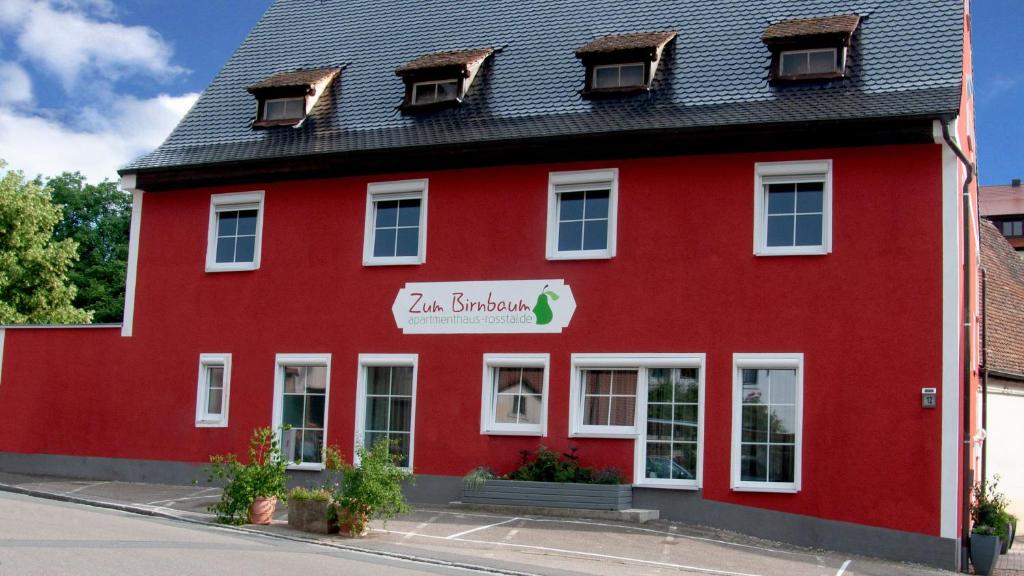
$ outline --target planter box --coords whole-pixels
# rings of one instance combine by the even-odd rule
[[[288,505],[288,524],[291,528],[307,532],[322,534],[338,533],[338,523],[328,521],[328,511],[331,504],[327,501],[307,500],[289,500]]]
[[[975,568],[975,573],[980,576],[989,576],[994,568],[999,555],[1001,543],[999,537],[995,536],[987,536],[972,534],[970,538],[970,559]]]
[[[503,480],[487,480],[485,484],[478,488],[463,487],[462,503],[492,505],[508,505],[599,510],[624,510],[632,508],[632,486],[628,484],[616,485],[609,485]]]

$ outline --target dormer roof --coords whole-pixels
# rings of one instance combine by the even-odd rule
[[[768,26],[761,36],[762,41],[767,44],[771,44],[818,36],[850,36],[856,31],[861,19],[859,15],[852,14],[809,18],[803,18],[779,21]]]
[[[583,58],[589,56],[607,54],[617,52],[640,50],[659,50],[676,37],[677,33],[670,31],[645,32],[611,35],[603,36],[589,42],[577,49],[575,53],[578,58]]]
[[[266,78],[247,87],[247,91],[254,94],[262,91],[283,88],[293,88],[309,90],[313,90],[324,82],[330,82],[340,73],[341,67],[324,67],[320,68],[302,69],[278,72]]]
[[[401,76],[411,75],[430,70],[449,68],[459,68],[465,71],[471,66],[482,61],[495,52],[493,48],[475,48],[434,52],[420,56],[402,65],[395,69],[395,74]]]

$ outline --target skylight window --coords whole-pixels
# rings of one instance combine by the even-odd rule
[[[496,51],[491,48],[479,48],[430,53],[416,58],[398,67],[394,73],[404,81],[406,89],[401,108],[404,112],[413,112],[459,105],[466,96],[483,64]]]
[[[256,117],[252,124],[252,128],[268,128],[282,126],[290,126],[297,127],[302,124],[317,102],[340,72],[340,68],[319,68],[315,69],[302,69],[277,73],[248,87],[247,91],[254,95],[257,101]]]
[[[807,75],[834,74],[839,72],[837,64],[837,50],[833,48],[823,49],[788,51],[780,52],[780,67],[779,72],[781,76],[788,77]]]
[[[304,98],[299,97],[297,98],[284,98],[267,100],[264,105],[264,111],[263,118],[266,120],[275,120],[298,119],[303,117],[305,113],[305,105]]]

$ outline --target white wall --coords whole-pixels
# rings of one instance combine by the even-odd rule
[[[990,479],[996,474],[1000,475],[999,489],[1010,498],[1010,512],[1020,518],[1024,519],[1024,382],[1018,387],[1013,387],[990,383],[988,395],[987,436],[987,474]]]

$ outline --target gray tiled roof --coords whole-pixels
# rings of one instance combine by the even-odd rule
[[[317,154],[441,144],[458,144],[627,130],[652,130],[885,117],[924,116],[956,112],[959,103],[962,42],[962,0],[540,0],[433,0],[427,3],[398,0],[277,0],[162,146],[124,168],[128,171]],[[767,83],[770,54],[760,37],[769,25],[782,20],[857,13],[863,19],[853,39],[847,79],[824,84],[778,87]],[[664,57],[651,93],[593,102],[579,97],[584,83],[583,67],[573,50],[603,35],[670,29],[679,34]],[[486,63],[461,106],[425,115],[402,115],[396,110],[404,95],[403,81],[393,74],[396,67],[426,53],[480,46],[502,46]],[[255,131],[248,126],[255,113],[255,100],[244,88],[278,72],[303,68],[342,67],[346,69],[300,127]]]

